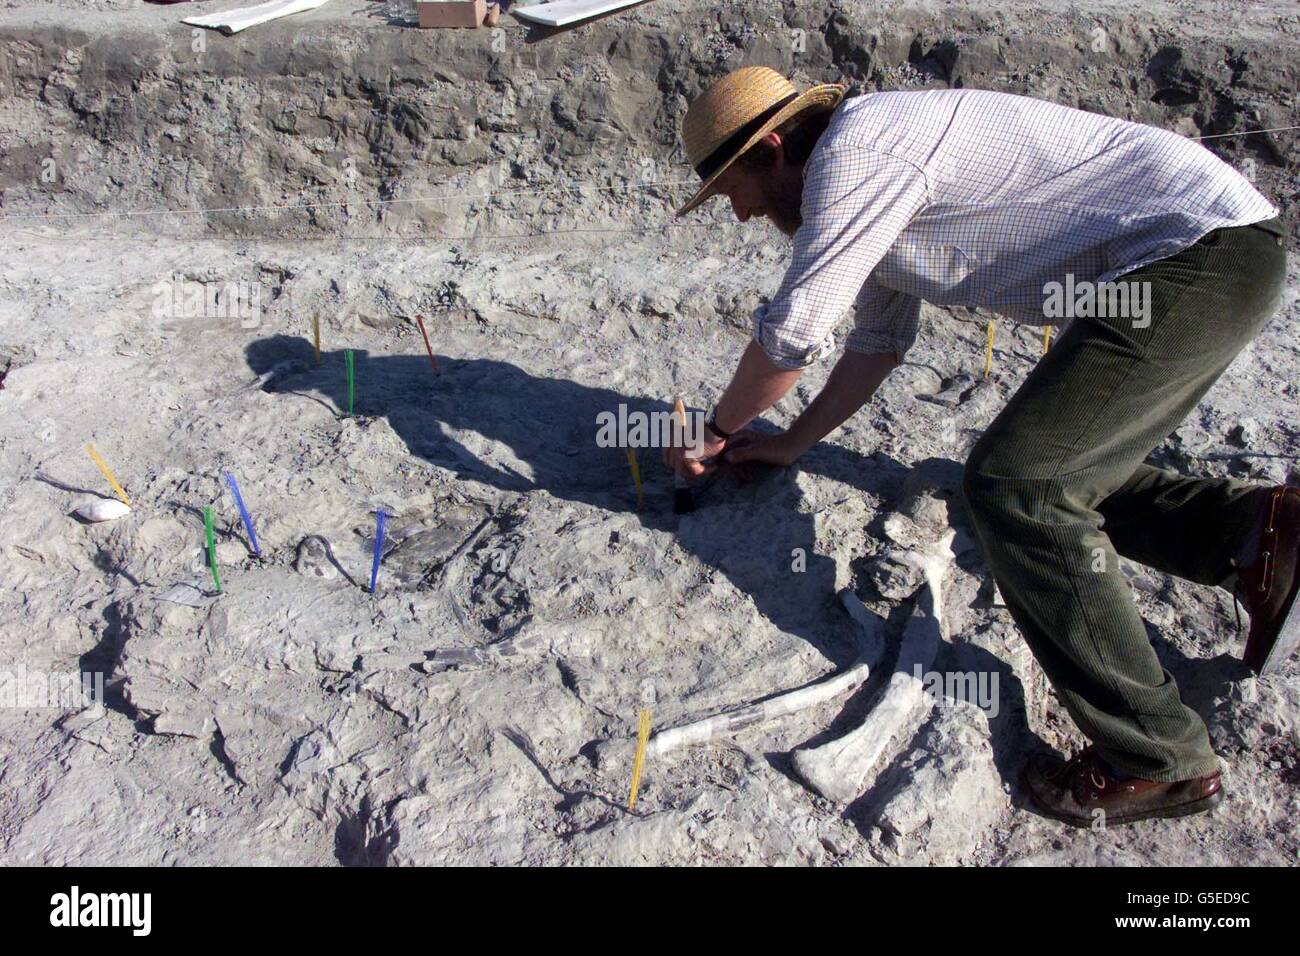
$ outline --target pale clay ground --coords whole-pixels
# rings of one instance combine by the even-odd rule
[[[894,742],[887,769],[847,808],[813,795],[791,771],[789,752],[855,726],[885,682],[892,658],[852,697],[649,763],[635,812],[624,810],[637,712],[651,684],[655,726],[668,726],[816,680],[853,660],[855,628],[835,596],[849,586],[883,616],[896,646],[916,581],[900,580],[884,520],[920,489],[946,499],[960,527],[959,463],[1041,352],[1039,333],[999,322],[993,374],[981,383],[986,315],[927,308],[923,337],[874,402],[792,468],[743,487],[720,481],[688,518],[671,515],[671,484],[650,452],[641,452],[647,505],[639,514],[623,452],[595,446],[595,414],[619,405],[658,410],[678,391],[699,407],[716,398],[745,342],[747,314],[780,280],[786,243],[771,229],[732,223],[721,205],[669,228],[670,208],[688,177],[673,137],[682,108],[710,75],[748,61],[784,66],[804,82],[846,76],[868,88],[961,83],[1027,92],[1197,134],[1295,122],[1297,4],[1265,4],[1105,4],[1079,15],[1065,5],[868,4],[836,20],[829,5],[733,3],[706,10],[668,0],[534,43],[509,16],[500,52],[486,31],[430,35],[389,23],[380,5],[338,0],[318,12],[229,39],[211,35],[197,58],[175,7],[11,3],[0,10],[0,187],[0,369],[0,494],[3,498],[0,660],[9,669],[106,672],[110,706],[103,715],[0,708],[0,860],[9,863],[342,863],[1293,864],[1296,860],[1298,664],[1265,681],[1243,671],[1229,595],[1130,567],[1135,594],[1160,656],[1208,724],[1226,768],[1227,801],[1211,816],[1096,832],[1066,830],[1027,811],[1015,778],[1026,753],[1080,744],[971,551],[961,556],[945,601],[952,632],[935,667],[998,676],[998,715],[949,701]],[[1297,476],[1298,268],[1293,259],[1284,308],[1155,457],[1176,469],[1278,482]],[[1280,134],[1265,142],[1223,144],[1219,154],[1252,174],[1295,229],[1297,139]],[[185,289],[240,281],[261,296],[257,320],[154,314],[161,282]],[[368,579],[377,506],[393,516],[377,594],[294,561],[304,537],[322,535],[357,585]],[[110,462],[134,501],[126,519],[84,526],[70,512],[108,487],[82,449],[91,440]],[[204,506],[214,506],[224,593],[184,605],[158,599],[176,582],[211,590],[202,555]],[[220,473],[237,474],[265,556],[253,560]],[[787,423],[824,382],[830,363],[812,370],[767,419]],[[314,209],[130,217],[104,213],[306,203]],[[356,416],[347,418],[342,349],[356,350]],[[413,315],[425,314],[442,375],[434,380]],[[1108,60],[1088,51],[1097,24],[1119,47]],[[311,316],[322,315],[323,359],[312,357]],[[791,28],[807,29],[807,52],[788,51]],[[57,182],[41,181],[42,159],[54,157]]]

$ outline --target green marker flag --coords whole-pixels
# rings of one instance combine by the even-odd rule
[[[354,368],[354,354],[352,350],[345,350],[345,359],[347,382],[347,391],[348,411],[347,413],[350,418],[353,415],[355,383]]]
[[[222,592],[222,587],[217,567],[212,507],[204,507],[204,519],[206,543],[209,555],[209,563],[212,576],[218,593]]]

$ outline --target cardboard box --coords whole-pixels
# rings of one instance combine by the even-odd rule
[[[476,28],[482,24],[487,12],[487,0],[422,0],[416,3],[420,28]]]

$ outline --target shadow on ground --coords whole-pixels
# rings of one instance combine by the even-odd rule
[[[849,664],[857,651],[827,636],[842,627],[843,611],[834,595],[834,561],[815,553],[814,515],[798,511],[798,492],[780,470],[767,470],[745,486],[726,476],[698,497],[701,514],[722,503],[747,505],[747,521],[729,524],[725,535],[671,513],[672,485],[653,448],[639,451],[647,504],[637,513],[624,451],[596,445],[597,415],[626,405],[629,412],[669,412],[665,402],[562,379],[535,376],[510,363],[491,359],[438,357],[442,375],[434,378],[426,355],[374,356],[355,350],[356,416],[385,418],[412,453],[467,480],[517,494],[540,489],[555,497],[612,512],[634,513],[644,527],[673,533],[681,546],[728,578],[776,628],[808,641],[839,668]],[[257,375],[276,374],[262,387],[318,401],[341,416],[348,403],[343,352],[323,353],[318,366],[309,340],[277,335],[247,345],[247,364]],[[999,673],[1006,707],[992,728],[998,772],[1014,786],[1024,752],[1046,748],[1027,726],[1023,688],[1007,664],[976,648],[964,646],[962,666]],[[904,482],[915,470],[884,454],[867,456],[827,442],[799,463],[802,470],[850,485],[890,503],[902,497]],[[889,672],[884,670],[850,701],[830,727],[807,743],[821,744],[857,723]],[[807,551],[807,569],[800,577],[809,594],[824,595],[821,601],[790,601],[787,590],[770,586],[779,568],[788,569],[791,550],[800,546]],[[444,427],[477,434],[508,449],[523,468],[493,465],[452,439]],[[916,467],[951,494],[960,486],[961,463],[932,458]],[[891,617],[887,632],[896,639],[911,608],[904,604]],[[1193,684],[1218,688],[1230,674],[1202,674]],[[769,754],[769,762],[782,773],[792,774],[787,755]],[[1171,666],[1186,676],[1189,662],[1172,653]],[[1208,669],[1236,671],[1235,662],[1219,659]],[[1209,701],[1203,689],[1189,703],[1205,706]],[[1169,644],[1159,639],[1163,656],[1170,657]],[[963,519],[959,503],[953,510],[955,521]],[[965,567],[974,559],[968,552],[960,562]],[[983,568],[967,567],[983,577]]]
[[[850,663],[856,649],[826,638],[844,614],[834,595],[834,561],[816,554],[814,516],[787,506],[786,496],[798,494],[784,471],[767,469],[744,487],[724,476],[698,496],[699,516],[722,503],[749,505],[750,520],[730,525],[724,537],[708,521],[684,520],[672,512],[672,481],[663,469],[657,449],[641,449],[638,456],[645,485],[645,507],[638,513],[624,450],[596,446],[597,414],[626,405],[629,412],[663,412],[672,410],[662,401],[530,374],[515,365],[500,360],[439,358],[441,376],[434,378],[426,355],[373,356],[354,351],[356,416],[384,418],[413,454],[455,473],[461,479],[516,493],[543,490],[555,497],[612,512],[633,513],[645,527],[674,533],[681,546],[724,574],[753,601],[776,628],[809,641],[838,666]],[[323,353],[317,367],[311,342],[286,335],[253,341],[246,349],[247,364],[258,375],[277,372],[263,387],[268,391],[295,394],[329,405],[338,415],[348,405],[343,353]],[[826,445],[805,468],[889,499],[897,495],[910,469],[886,455],[865,456],[836,445]],[[820,602],[790,602],[787,589],[772,588],[774,574],[789,570],[792,548],[807,551],[807,569],[799,576],[808,593],[825,596]],[[490,464],[450,437],[448,429],[475,433],[506,448],[522,468]],[[781,497],[781,508],[763,506],[772,497]]]

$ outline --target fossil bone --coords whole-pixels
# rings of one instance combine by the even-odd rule
[[[915,673],[918,667],[922,673],[930,669],[944,636],[943,582],[954,560],[952,545],[956,534],[950,531],[936,544],[911,556],[925,576],[912,615],[904,629],[896,667],[882,696],[858,728],[819,747],[795,751],[792,764],[800,777],[822,796],[846,804],[864,791],[866,780],[878,771],[891,743],[927,713],[933,702]]]
[[[661,731],[648,743],[646,756],[659,756],[683,746],[705,742],[750,726],[813,707],[856,689],[864,683],[882,651],[881,620],[866,608],[852,592],[847,590],[841,593],[841,599],[849,613],[864,629],[860,639],[860,654],[853,664],[831,678],[796,689],[760,702],[754,703],[701,720]]]
[[[228,36],[253,26],[289,15],[312,10],[324,4],[327,0],[273,0],[256,6],[207,15],[182,18],[181,22],[190,25],[215,29]]]

